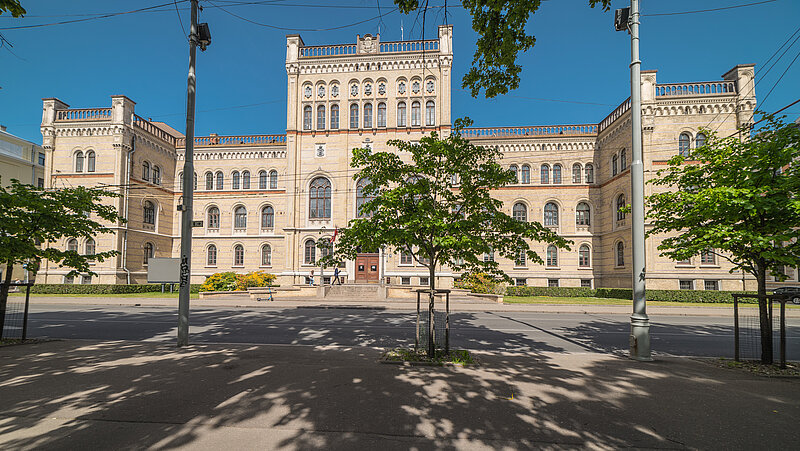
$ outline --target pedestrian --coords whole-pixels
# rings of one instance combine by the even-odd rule
[[[334,268],[334,284],[337,284],[341,285],[341,281],[339,278],[339,271],[340,273],[338,266]]]
[[[314,271],[313,269],[310,271],[309,284],[312,286],[314,286]]]

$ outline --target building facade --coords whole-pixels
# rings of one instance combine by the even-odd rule
[[[350,161],[351,149],[365,147],[389,152],[388,139],[415,141],[432,132],[447,136],[451,129],[452,26],[439,26],[438,40],[381,42],[379,36],[358,36],[354,44],[308,46],[298,34],[286,37],[287,113],[285,134],[195,137],[194,145],[194,218],[204,225],[193,230],[192,282],[200,282],[215,272],[263,270],[277,275],[281,284],[306,283],[312,273],[320,277],[318,240],[331,238],[335,230],[357,216],[361,193]],[[537,220],[575,243],[569,251],[532,244],[547,264],[543,266],[522,261],[502,261],[502,268],[519,284],[538,286],[629,287],[631,282],[630,219],[617,209],[628,202],[630,191],[630,102],[629,98],[598,123],[526,127],[470,128],[463,132],[474,143],[503,150],[503,163],[517,172],[519,182],[496,191],[509,213],[521,220]],[[57,99],[44,99],[42,127],[43,146],[54,157],[45,177],[50,185],[105,184],[122,195],[112,201],[128,220],[88,244],[121,251],[117,258],[96,265],[97,278],[82,278],[83,283],[145,283],[148,258],[179,256],[180,211],[185,137],[165,124],[146,120],[134,113],[135,103],[124,96],[112,96],[111,108],[74,109]],[[756,103],[752,65],[737,65],[716,81],[658,84],[656,71],[642,71],[644,165],[649,178],[672,156],[703,143],[702,127],[728,135],[751,121]],[[741,289],[754,284],[712,252],[681,263],[658,255],[659,237],[647,239],[647,286],[666,289]],[[346,263],[339,274],[351,282],[378,282],[402,285],[427,285],[428,270],[392,248],[365,255]],[[63,278],[67,269],[44,266],[39,275],[42,283],[79,282]],[[440,286],[449,286],[458,275],[445,266],[437,269]],[[67,240],[60,245],[85,250],[87,243]],[[798,280],[795,270],[789,280]]]

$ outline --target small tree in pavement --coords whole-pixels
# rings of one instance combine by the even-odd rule
[[[457,271],[482,271],[508,279],[494,259],[482,259],[483,254],[495,252],[514,261],[524,254],[530,261],[541,264],[543,259],[529,246],[533,242],[551,243],[566,248],[569,242],[537,222],[520,222],[502,211],[503,202],[491,197],[491,191],[515,182],[515,174],[498,163],[502,153],[495,149],[475,146],[461,136],[461,130],[472,122],[458,119],[451,135],[441,140],[435,132],[420,139],[419,145],[395,139],[388,142],[397,152],[378,152],[368,149],[354,149],[350,166],[360,169],[354,178],[367,180],[362,193],[367,199],[360,207],[359,218],[351,220],[347,228],[339,232],[332,260],[353,259],[359,250],[372,251],[386,247],[409,252],[417,262],[429,269],[429,289],[436,290],[435,269],[445,264]]]
[[[0,331],[4,322],[13,265],[27,263],[29,267],[38,268],[40,261],[46,259],[55,264],[74,268],[69,274],[93,274],[88,262],[101,261],[119,253],[115,251],[102,251],[87,256],[75,251],[58,249],[51,246],[65,237],[78,238],[92,238],[101,233],[110,232],[105,226],[91,218],[92,214],[105,221],[116,224],[121,220],[113,206],[101,203],[104,198],[118,196],[118,194],[95,188],[80,187],[57,189],[41,189],[12,179],[9,187],[0,186],[0,262],[6,264],[6,273],[0,289]]]
[[[768,271],[782,278],[784,266],[800,267],[800,129],[795,125],[787,125],[771,116],[765,116],[763,125],[743,141],[734,136],[721,138],[709,131],[707,144],[690,152],[688,156],[676,156],[669,160],[669,168],[658,172],[659,176],[649,182],[657,186],[670,187],[670,191],[653,194],[648,199],[648,217],[654,224],[647,236],[669,234],[658,247],[667,256],[677,261],[686,259],[708,250],[734,264],[732,270],[743,270],[757,278],[761,332],[761,359],[763,363],[772,363],[772,341],[766,303],[766,277]]]

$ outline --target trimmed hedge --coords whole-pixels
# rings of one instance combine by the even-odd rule
[[[31,287],[31,293],[40,294],[115,294],[140,293],[161,292],[161,284],[60,284],[36,284]],[[200,284],[191,284],[191,292],[195,293],[199,292]],[[168,292],[168,285],[165,292]]]
[[[539,296],[562,297],[592,297],[622,299],[632,299],[632,289],[622,288],[599,288],[595,289],[572,287],[508,287],[506,292],[507,296]],[[756,294],[753,292],[731,291],[676,290],[646,290],[647,300],[660,301],[705,303],[728,303],[733,302],[732,293],[743,293]],[[741,303],[757,303],[757,299],[751,298],[741,299]]]

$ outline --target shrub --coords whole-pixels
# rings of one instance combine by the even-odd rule
[[[564,297],[591,297],[596,296],[595,290],[589,288],[567,287],[542,287],[521,286],[517,287],[508,287],[505,295],[514,296],[541,296]]]
[[[36,284],[31,287],[31,294],[113,294],[142,293],[161,292],[161,284]],[[199,292],[200,284],[191,284],[191,292],[195,293]]]
[[[237,276],[237,291],[244,291],[251,287],[261,287],[272,286],[277,277],[273,274],[267,273],[263,271],[257,271],[245,274],[241,274]]]
[[[261,271],[256,271],[245,274],[237,274],[234,272],[228,272],[216,273],[207,278],[200,288],[201,292],[216,291],[245,291],[251,287],[260,287],[273,286],[273,282],[277,279],[275,275]]]
[[[487,274],[483,273],[472,273],[464,275],[460,280],[455,281],[454,286],[457,288],[467,289],[475,293],[502,294],[506,291],[506,285]]]
[[[219,291],[235,291],[237,288],[237,274],[233,272],[223,272],[219,273],[215,273],[207,278],[200,288],[200,292]]]
[[[571,287],[524,287],[507,287],[506,296],[539,296],[562,297],[593,297],[619,299],[632,299],[632,289],[626,288],[599,288],[595,289]],[[753,292],[733,291],[678,290],[646,290],[646,300],[657,301],[707,303],[728,303],[733,302],[732,293],[749,293],[754,294]],[[757,303],[757,299],[751,298],[744,298],[739,301],[745,303]]]

